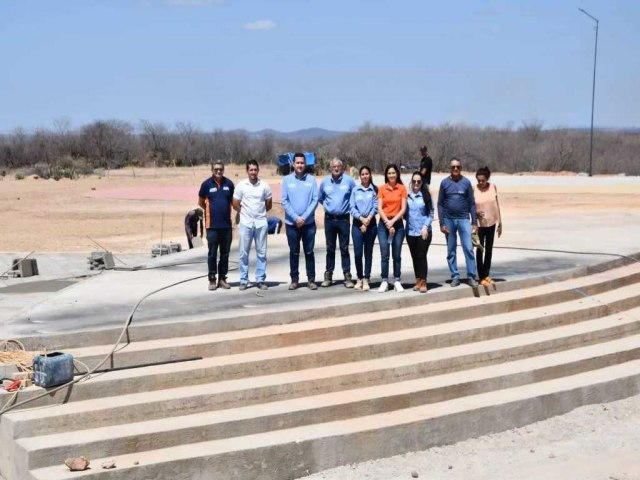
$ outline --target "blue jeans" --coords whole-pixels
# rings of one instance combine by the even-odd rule
[[[357,277],[359,279],[370,279],[372,264],[372,254],[377,232],[377,227],[375,218],[373,218],[364,234],[360,230],[361,222],[355,218],[351,229],[354,249],[354,255]],[[362,261],[364,251],[364,274],[363,267]]]
[[[208,254],[208,275],[210,281],[219,273],[220,278],[226,278],[228,271],[228,263],[229,255],[232,239],[232,228],[213,228],[207,230]],[[217,260],[218,248],[220,251],[220,256],[219,263]]]
[[[380,246],[381,258],[381,277],[383,281],[388,280],[389,266],[389,260],[390,246],[393,257],[393,268],[394,280],[400,281],[401,275],[401,252],[405,231],[403,221],[399,220],[394,225],[395,233],[391,239],[391,244],[389,244],[389,233],[383,222],[378,223],[378,237]]]
[[[248,226],[241,224],[239,226],[239,260],[240,284],[247,284],[249,280],[249,254],[252,240],[255,244],[257,258],[256,265],[256,282],[261,283],[265,281],[266,277],[267,253],[267,235],[268,227],[266,223],[261,226]]]
[[[316,228],[315,222],[310,224],[306,224],[299,228],[294,225],[286,224],[286,231],[287,239],[290,251],[290,274],[292,281],[299,281],[299,270],[300,242],[302,242],[305,258],[306,272],[309,281],[315,281],[315,260],[314,251]]]
[[[477,275],[476,264],[473,250],[472,239],[472,229],[469,219],[458,219],[444,218],[444,224],[447,228],[449,232],[446,236],[447,246],[447,260],[452,278],[458,278],[460,276],[457,265],[457,235],[459,235],[465,259],[467,273],[467,277],[476,279]]]
[[[334,273],[335,264],[336,236],[339,241],[339,245],[341,257],[342,270],[345,274],[350,273],[351,265],[350,265],[349,242],[349,232],[350,224],[348,215],[343,219],[337,219],[331,216],[325,215],[324,224],[326,244],[326,272]]]

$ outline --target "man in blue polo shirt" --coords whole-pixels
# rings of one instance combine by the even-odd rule
[[[319,201],[323,206],[325,211],[324,222],[326,245],[326,267],[321,287],[329,287],[332,283],[335,264],[336,236],[339,240],[341,259],[345,287],[350,288],[354,287],[350,270],[349,239],[350,220],[349,209],[349,202],[352,190],[355,186],[355,182],[351,176],[344,174],[343,162],[335,157],[330,163],[331,175],[324,178],[319,187]]]
[[[306,161],[303,153],[294,153],[294,172],[284,177],[282,186],[281,197],[282,205],[285,211],[285,224],[288,243],[290,250],[290,269],[291,283],[288,288],[293,291],[299,287],[299,270],[300,242],[302,242],[305,258],[306,271],[308,279],[308,289],[317,290],[317,285],[315,281],[315,262],[314,249],[316,228],[315,217],[315,212],[318,202],[318,191],[315,176],[305,173]]]
[[[212,166],[212,177],[204,181],[200,188],[198,202],[200,206],[204,210],[208,247],[208,268],[209,290],[215,290],[219,287],[225,289],[231,288],[226,280],[228,269],[228,261],[232,238],[231,208],[234,191],[234,185],[228,178],[224,177],[224,164],[220,161],[216,161]],[[218,248],[220,252],[220,259],[217,263]],[[216,284],[216,274],[219,278]]]
[[[447,245],[447,261],[452,277],[451,286],[456,287],[460,285],[460,276],[457,265],[457,234],[459,234],[466,264],[468,282],[470,286],[477,287],[477,270],[472,241],[472,234],[477,233],[477,216],[473,188],[470,181],[461,174],[461,161],[455,157],[450,160],[451,175],[441,180],[437,206],[441,232],[445,234]]]

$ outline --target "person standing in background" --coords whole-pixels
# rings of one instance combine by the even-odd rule
[[[503,227],[496,185],[488,182],[491,175],[489,168],[485,166],[478,169],[476,173],[477,184],[474,188],[474,195],[479,225],[478,234],[480,245],[476,250],[476,257],[478,274],[481,285],[486,286],[490,285],[494,282],[490,276],[490,272],[493,246],[496,230],[499,238],[501,236]]]
[[[426,145],[423,145],[420,149],[421,157],[419,169],[422,178],[422,182],[424,186],[429,187],[431,182],[431,178],[433,167],[433,162],[432,158],[428,154],[428,150]]]

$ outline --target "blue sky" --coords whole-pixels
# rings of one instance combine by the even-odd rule
[[[18,125],[28,128],[51,127],[55,119],[66,117],[76,127],[97,119],[122,119],[137,124],[144,119],[172,124],[188,120],[202,129],[271,128],[287,131],[314,126],[337,130],[352,130],[367,121],[379,125],[406,126],[420,122],[428,127],[448,122],[500,127],[536,121],[547,127],[588,127],[590,119],[594,37],[593,21],[578,11],[579,6],[600,19],[595,125],[605,127],[640,127],[640,2],[633,0],[521,1],[309,0],[0,0],[0,132],[8,132]]]

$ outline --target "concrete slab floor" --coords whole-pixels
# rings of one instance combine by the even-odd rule
[[[106,271],[78,281],[77,274],[89,275],[85,254],[73,254],[38,256],[41,275],[29,288],[25,279],[0,281],[0,338],[116,327],[122,324],[137,301],[154,290],[179,282],[183,283],[157,293],[143,302],[135,316],[136,323],[174,322],[182,318],[229,316],[234,311],[274,312],[283,307],[294,308],[314,302],[327,302],[334,305],[363,301],[397,293],[355,292],[341,286],[342,272],[334,274],[335,286],[314,291],[303,288],[293,292],[288,290],[289,276],[288,247],[284,233],[269,237],[267,281],[270,288],[260,296],[254,287],[240,293],[237,270],[230,271],[231,290],[211,292],[207,290],[206,248],[200,248],[154,259],[144,255],[124,257],[129,265],[143,264],[152,269],[135,271]],[[493,258],[492,277],[507,281],[603,262],[617,257],[591,253],[576,255],[569,251],[630,255],[636,252],[640,243],[640,213],[596,212],[567,218],[556,214],[509,219],[502,238],[497,239]],[[450,276],[446,262],[446,249],[443,235],[436,230],[428,256],[429,266],[429,290],[434,291],[449,287],[446,283]],[[315,252],[316,280],[321,281],[324,273],[325,247],[323,230],[317,230]],[[402,255],[402,279],[408,289],[401,295],[420,295],[410,291],[413,274],[408,247],[404,245]],[[374,287],[378,286],[380,271],[379,248],[375,246],[372,279]],[[464,258],[459,248],[458,263],[463,279],[465,275]],[[233,268],[237,259],[237,245],[234,241],[230,258]],[[4,254],[0,258],[6,263],[20,254]],[[301,282],[305,282],[304,259],[300,260]],[[523,248],[557,250],[552,252],[519,250]],[[336,264],[340,266],[340,254],[336,251]],[[253,281],[253,264],[249,275]],[[67,287],[54,292],[57,287]],[[353,275],[355,270],[351,257]]]

